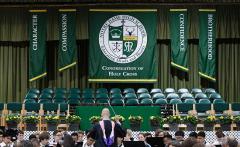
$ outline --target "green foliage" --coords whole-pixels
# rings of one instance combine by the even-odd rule
[[[7,115],[5,119],[6,121],[6,123],[19,123],[20,121],[20,116],[16,114],[10,114],[8,115]]]
[[[99,116],[93,116],[89,118],[89,121],[93,122],[91,123],[96,123],[100,121],[101,119],[101,117]]]
[[[143,122],[143,118],[140,116],[134,116],[130,115],[128,119],[130,123],[142,123]]]
[[[175,124],[173,123],[180,124],[182,123],[182,119],[181,116],[169,116],[163,120],[165,121],[163,122],[170,124]]]
[[[196,125],[198,122],[198,120],[196,116],[185,116],[184,118],[183,116],[183,121],[185,124],[189,124]]]
[[[27,124],[37,124],[39,122],[40,118],[39,116],[34,115],[30,115],[28,116],[24,116],[23,118],[23,122],[25,122]]]
[[[68,115],[70,116],[66,116],[66,122],[71,123],[80,123],[81,119],[81,117],[76,115]]]
[[[49,116],[45,116],[45,118],[46,122],[50,124],[50,123],[53,124],[57,124],[59,120],[59,116],[53,115],[47,115]]]

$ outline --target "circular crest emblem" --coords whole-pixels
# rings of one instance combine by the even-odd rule
[[[105,56],[110,60],[117,63],[129,63],[134,61],[140,57],[143,53],[146,47],[147,43],[147,34],[145,28],[141,22],[139,20],[132,16],[128,15],[116,15],[107,20],[103,25],[100,31],[99,36],[99,44],[102,51]]]

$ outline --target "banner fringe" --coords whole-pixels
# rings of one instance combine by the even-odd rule
[[[88,79],[89,82],[148,82],[153,83],[151,82],[156,82],[159,80],[155,79]]]

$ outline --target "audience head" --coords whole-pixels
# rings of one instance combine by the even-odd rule
[[[197,139],[197,133],[195,132],[191,132],[189,135],[189,137],[191,137]]]
[[[164,133],[161,129],[157,129],[156,131],[155,129],[155,137],[164,137]]]
[[[197,142],[200,143],[204,144],[205,142],[205,132],[201,131],[199,133],[198,131],[197,138]]]
[[[56,143],[60,143],[61,139],[62,141],[63,136],[62,131],[58,130],[55,130],[53,133],[54,140]]]
[[[96,137],[94,133],[90,132],[89,132],[87,136],[87,140],[86,144],[89,146],[93,145],[95,143],[95,139]]]
[[[39,138],[40,144],[44,145],[48,145],[50,137],[50,136],[48,132],[42,132],[39,136]]]
[[[35,134],[31,134],[29,137],[29,141],[32,141],[33,139],[37,139],[36,135]]]
[[[238,147],[238,142],[235,138],[229,137],[228,136],[226,146],[229,147]]]
[[[145,138],[150,137],[152,137],[152,134],[150,133],[145,133],[144,136]]]
[[[73,147],[74,146],[74,142],[71,136],[67,134],[67,135],[64,136],[63,147]]]
[[[217,130],[215,134],[217,138],[221,138],[225,137],[225,136],[222,130],[218,130],[218,132]]]
[[[124,137],[124,141],[131,141],[132,139],[132,130],[128,129],[126,131],[126,136]]]
[[[39,141],[37,140],[39,139],[33,138],[31,141],[33,145],[33,147],[39,147],[40,145]]]
[[[103,119],[109,119],[110,117],[110,112],[108,108],[104,108],[102,111],[101,115]]]
[[[182,142],[181,146],[184,147],[191,147],[198,142],[197,141],[195,138],[190,138],[192,137],[188,138]]]
[[[170,145],[172,142],[172,136],[170,135],[165,135],[163,140],[165,145]]]
[[[138,136],[138,141],[145,141],[145,137],[143,133],[139,133]]]
[[[24,132],[22,130],[18,130],[17,137],[18,142],[19,141],[23,141],[24,139]]]
[[[11,135],[8,133],[3,133],[3,141],[6,145],[7,144],[11,143]]]
[[[175,134],[175,138],[176,140],[181,142],[182,141],[184,140],[184,132],[180,130],[178,131],[176,131]]]
[[[77,142],[78,140],[78,133],[75,132],[71,134],[71,136],[74,142]]]
[[[78,131],[78,142],[83,142],[84,134],[84,132],[82,131]]]

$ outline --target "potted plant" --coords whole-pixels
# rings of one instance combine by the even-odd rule
[[[233,120],[230,115],[223,115],[225,116],[221,116],[217,118],[217,122],[221,125],[221,129],[224,131],[230,131],[231,129],[231,125],[233,121]]]
[[[215,125],[217,120],[215,116],[213,115],[209,115],[209,116],[203,119],[204,126],[204,130],[209,131],[213,131],[214,125]]]
[[[89,118],[89,122],[90,120],[93,125],[97,123],[101,120],[101,117],[99,116],[93,116]]]
[[[156,129],[160,128],[160,127],[163,123],[163,118],[159,116],[150,116],[149,120],[150,118],[150,122],[152,129],[152,130],[156,130]]]
[[[164,121],[165,123],[169,125],[169,130],[172,131],[177,131],[178,129],[178,125],[182,123],[182,119],[181,116],[177,116],[176,115],[172,116],[168,116]]]
[[[25,116],[23,117],[23,121],[26,125],[26,130],[29,131],[36,131],[37,129],[36,123],[37,125],[40,119],[40,117],[35,115],[28,115],[30,116]]]
[[[133,131],[139,131],[141,126],[142,121],[143,123],[143,118],[140,116],[131,116],[133,115],[129,116],[128,121],[129,119],[130,126]]]
[[[20,121],[20,116],[16,114],[10,114],[6,116],[5,120],[8,127],[8,128],[12,128],[16,129],[18,124]]]
[[[57,129],[57,127],[59,120],[59,116],[53,115],[47,115],[46,117],[45,115],[45,119],[47,124],[48,131],[53,131]]]
[[[235,116],[233,119],[233,121],[236,125],[237,127],[239,131],[240,129],[240,116]]]
[[[187,126],[187,131],[195,131],[196,130],[196,126],[198,122],[198,118],[195,116],[190,115],[188,116],[183,117],[183,121]]]
[[[68,131],[69,130],[70,131],[74,131],[79,130],[80,120],[81,122],[81,117],[76,115],[68,115],[70,116],[66,116],[66,121],[69,125]]]
[[[116,116],[111,117],[111,120],[116,121],[117,117],[119,119],[120,123],[122,123],[126,120],[125,119],[124,117],[120,115],[116,115]]]

